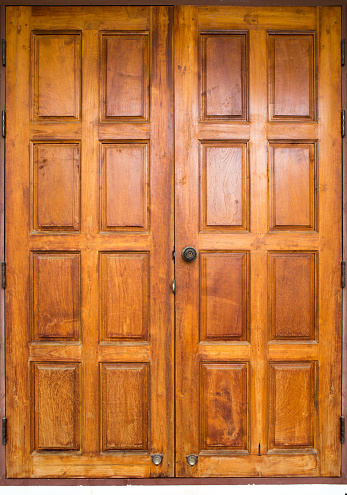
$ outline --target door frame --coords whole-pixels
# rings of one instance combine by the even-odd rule
[[[221,485],[273,484],[275,485],[294,484],[347,484],[347,442],[342,447],[342,476],[337,478],[242,478],[169,478],[131,479],[131,485]],[[182,5],[221,5],[220,0],[127,0],[103,0],[99,2],[94,0],[33,0],[0,0],[0,38],[5,40],[5,6],[15,5],[74,6],[81,5],[86,6],[99,5],[163,5],[167,6]],[[71,486],[75,485],[94,486],[120,486],[129,484],[130,479],[40,479],[20,479],[16,480],[6,478],[5,465],[5,457],[6,447],[0,443],[0,486],[22,486],[26,485],[43,486]],[[347,39],[347,0],[224,0],[222,5],[229,6],[301,6],[320,6],[339,5],[342,9],[342,38]],[[4,291],[0,288],[0,419],[6,416],[5,403],[5,353],[4,322]],[[343,292],[342,306],[343,320],[342,371],[342,409],[347,417],[347,345],[347,287]],[[343,197],[342,212],[343,238],[343,259],[347,261],[347,135],[342,144]],[[6,141],[0,137],[0,261],[4,260],[4,154]],[[342,108],[347,109],[347,61],[342,68]],[[5,108],[5,68],[0,63],[0,111]]]

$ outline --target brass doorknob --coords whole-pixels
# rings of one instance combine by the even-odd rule
[[[184,248],[182,252],[182,256],[183,260],[187,262],[191,262],[195,260],[197,257],[197,252],[195,248],[193,247],[187,246],[189,247]]]

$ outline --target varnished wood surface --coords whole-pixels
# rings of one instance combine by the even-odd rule
[[[15,268],[9,269],[7,350],[22,371],[20,380],[12,367],[7,389],[12,419],[9,450],[17,462],[8,461],[8,474],[15,477],[140,477],[173,475],[173,401],[172,266],[173,224],[170,210],[172,127],[166,125],[172,113],[170,59],[171,30],[175,29],[176,265],[177,334],[176,341],[176,475],[185,477],[272,476],[339,476],[341,466],[338,433],[341,400],[339,359],[341,348],[340,234],[339,47],[339,8],[285,8],[175,7],[175,21],[170,9],[128,8],[95,8],[93,17],[87,8],[32,8],[14,9],[13,38],[17,37],[17,27],[32,17],[9,51],[24,71],[18,83],[10,70],[8,113],[19,107],[10,130],[7,160],[14,160],[31,175],[8,172],[8,211],[17,228],[8,230],[8,247],[15,243],[18,249],[6,259]],[[46,61],[54,47],[66,53],[67,77],[59,81],[59,54]],[[198,248],[198,258],[193,264],[183,263],[179,253],[187,244]],[[86,45],[98,47],[83,57],[79,40],[81,28]],[[164,452],[164,462],[157,468],[151,463],[150,453]],[[199,454],[197,466],[189,468],[185,455]],[[120,74],[113,69],[118,56],[126,70]],[[34,80],[30,92],[23,81],[30,72]],[[30,45],[34,47],[34,58],[21,48]],[[47,16],[56,33],[47,35]],[[31,141],[30,159],[24,149]],[[22,432],[23,420],[32,427]],[[35,405],[29,405],[28,386]],[[61,394],[55,403],[52,390]],[[117,28],[111,22],[117,11]],[[46,97],[53,86],[54,98]],[[36,82],[48,75],[42,86]],[[119,94],[111,91],[117,83]]]
[[[176,415],[177,475],[182,477],[253,476],[338,476],[341,471],[341,447],[337,444],[341,409],[340,381],[341,323],[341,289],[338,278],[341,258],[341,192],[339,188],[341,155],[339,83],[339,8],[260,8],[187,6],[176,8],[175,44],[176,160],[176,326]],[[221,69],[225,47],[238,42],[244,31],[247,40],[245,56],[237,47],[228,63],[234,65],[236,85],[227,84],[229,68]],[[178,255],[187,244],[198,250],[198,260],[188,264]],[[242,380],[230,371],[234,367],[249,367],[246,392],[241,393]],[[242,167],[240,157],[229,149],[245,146],[247,165]],[[191,468],[184,458],[190,454],[199,455],[197,464]],[[240,104],[236,112],[230,102],[231,97],[235,106],[244,100],[246,110],[242,121]],[[236,262],[242,254],[247,263],[243,272]],[[250,89],[244,94],[244,83]]]
[[[172,104],[171,47],[172,9],[164,7],[28,8],[8,9],[7,26],[9,49],[7,111],[9,116],[7,168],[9,215],[6,226],[8,279],[6,295],[7,327],[7,352],[14,358],[8,361],[7,378],[9,437],[7,448],[7,476],[11,478],[172,476],[174,467],[173,402],[173,264],[170,254],[173,246],[172,196]],[[158,468],[150,461],[153,453],[164,453],[163,461]]]

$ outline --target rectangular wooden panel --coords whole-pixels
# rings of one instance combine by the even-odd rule
[[[34,230],[43,231],[57,230],[61,231],[70,230],[79,230],[80,222],[80,177],[79,144],[75,143],[34,143],[32,150],[32,202],[33,224]]]
[[[314,230],[316,226],[317,195],[316,190],[316,147],[315,143],[286,142],[271,142],[269,146],[269,168],[270,196],[269,200],[270,206],[270,230]]]
[[[102,83],[101,87],[102,91],[101,99],[102,103],[102,120],[149,120],[149,50],[148,33],[119,33],[115,34],[102,34],[102,52],[101,56],[102,64]]]
[[[248,449],[248,409],[249,405],[248,388],[248,363],[201,363],[200,374],[200,384],[201,440],[201,450],[222,450],[243,451],[244,454]]]
[[[101,149],[101,227],[103,231],[116,230],[147,230],[149,222],[149,158],[148,143],[130,142],[122,143],[102,144]]]
[[[146,340],[148,336],[148,320],[150,311],[149,286],[149,253],[100,253],[100,307],[101,341],[126,340]]]
[[[274,252],[269,254],[269,316],[270,338],[276,340],[315,340],[318,336],[316,331],[318,296],[316,288],[317,268],[317,254],[313,252]]]
[[[76,363],[31,363],[32,411],[32,449],[36,451],[79,450],[80,446],[80,365]]]
[[[32,62],[32,89],[34,93],[32,99],[34,120],[80,120],[81,78],[81,35],[77,33],[65,33],[40,33],[32,35],[32,43],[34,47]]]
[[[289,32],[285,34],[269,34],[269,41],[269,116],[270,120],[314,120],[316,111],[315,106],[316,93],[315,88],[315,34],[293,33]]]
[[[31,305],[32,339],[36,341],[75,341],[80,339],[80,254],[67,252],[33,252],[31,256]]]
[[[200,257],[200,331],[201,340],[247,340],[248,312],[248,253],[244,252],[201,252]]]
[[[309,450],[315,449],[317,402],[317,391],[316,362],[290,362],[285,363],[269,363],[269,450],[276,450],[289,449],[298,450],[304,449]]]
[[[149,402],[149,364],[120,363],[114,364],[102,363],[100,366],[101,411],[102,427],[102,450],[106,451],[115,450],[147,450],[148,446],[148,438],[149,434],[148,430]]]
[[[201,87],[200,91],[201,97],[201,120],[247,120],[248,94],[247,57],[246,50],[247,43],[246,38],[246,33],[235,32],[226,34],[214,34],[212,33],[200,35],[200,75]]]
[[[210,6],[202,5],[198,7],[197,17],[199,29],[205,31],[213,30],[246,29],[260,31],[272,29],[291,30],[312,30],[316,29],[317,23],[317,9],[313,7],[300,6],[300,9],[291,7],[282,6],[278,9],[273,6],[230,6],[222,5]],[[260,52],[258,45],[258,52]]]
[[[249,176],[248,147],[246,142],[221,141],[201,142],[200,159],[200,173],[201,229],[206,230],[247,230],[249,222]]]

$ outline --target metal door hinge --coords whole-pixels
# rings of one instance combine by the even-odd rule
[[[4,39],[2,39],[2,64],[5,68],[6,64],[6,40]]]
[[[6,262],[1,262],[1,280],[2,288],[5,289],[6,287]]]
[[[345,137],[345,110],[342,110],[341,115],[341,134],[342,138]]]
[[[172,291],[175,296],[175,279],[173,279],[172,286]]]
[[[2,114],[2,137],[5,138],[6,136],[6,113],[3,109]]]
[[[2,419],[2,444],[5,445],[6,445],[7,441],[7,419],[6,417]]]
[[[345,442],[345,418],[346,417],[342,416],[340,418],[340,438],[341,444],[344,444]]]
[[[341,287],[344,288],[345,288],[346,284],[346,263],[347,262],[343,261],[341,263]]]
[[[341,42],[341,66],[344,66],[345,64],[345,39],[342,39]]]

